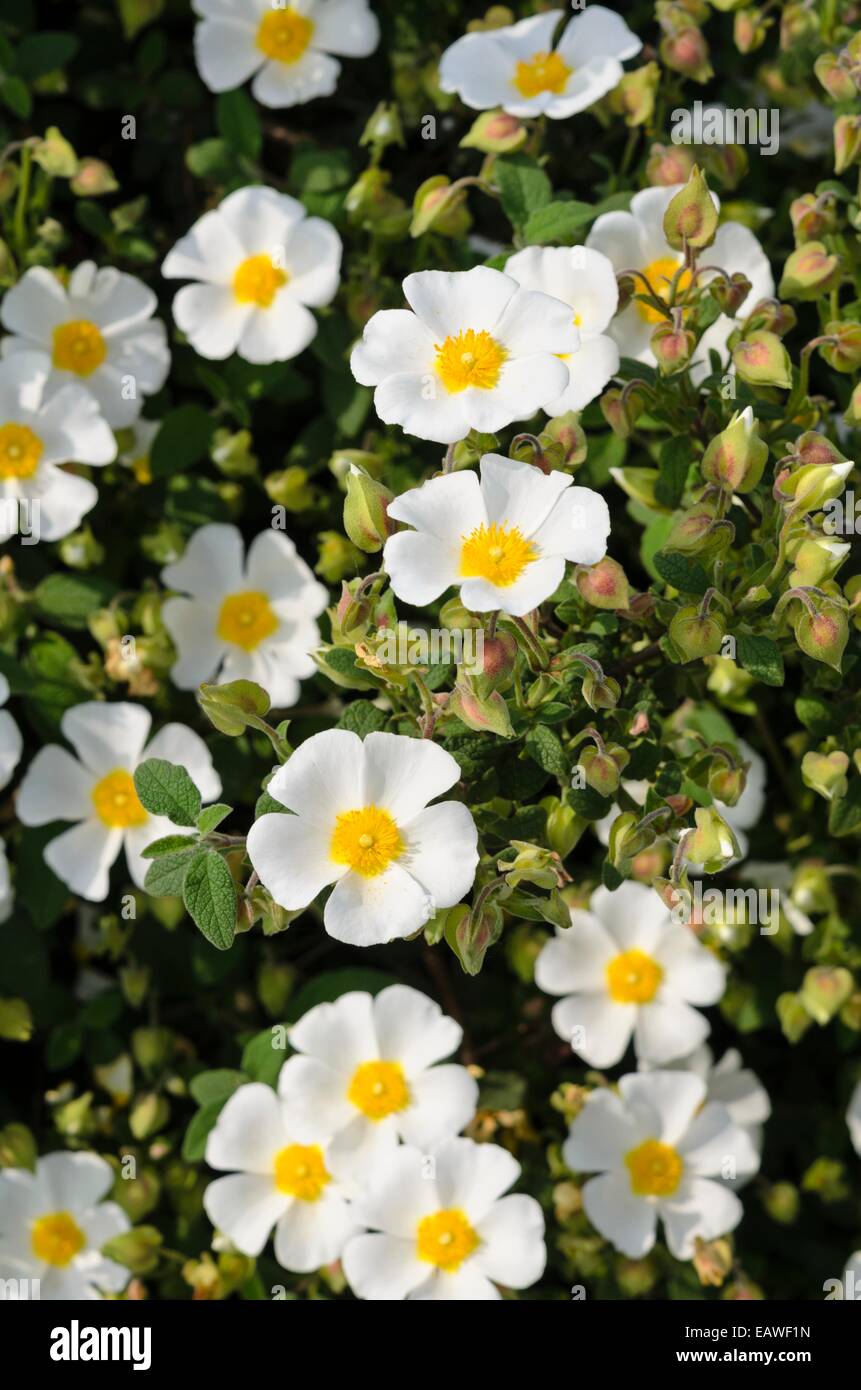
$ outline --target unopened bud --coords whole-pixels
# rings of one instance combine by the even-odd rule
[[[847,320],[826,323],[825,334],[834,341],[822,343],[819,348],[821,355],[834,370],[843,373],[855,373],[861,366],[861,323]]]
[[[696,337],[691,331],[681,328],[674,328],[668,321],[658,325],[653,332],[650,341],[650,346],[662,375],[670,376],[685,369],[689,362],[696,346]]]
[[[834,170],[838,175],[857,162],[861,156],[861,117],[846,115],[836,117],[834,128]]]
[[[750,332],[733,350],[733,364],[742,380],[753,386],[774,386],[789,390],[792,384],[792,370],[789,355],[781,340],[773,333],[766,331]]]
[[[820,601],[815,615],[803,604],[799,605],[794,623],[796,640],[802,652],[840,672],[842,655],[848,641],[849,631],[846,610],[844,606],[836,601],[826,599]]]
[[[606,676],[599,678],[593,671],[588,670],[582,684],[582,695],[584,700],[592,710],[607,709],[615,708],[619,701],[621,694],[621,688],[619,684],[614,678]]]
[[[647,123],[654,112],[656,95],[660,80],[660,70],[657,63],[649,62],[639,69],[626,73],[608,96],[608,107],[616,114],[624,116],[626,125],[630,127],[637,127]]]
[[[834,209],[835,198],[824,195],[818,196],[813,193],[807,193],[793,200],[789,210],[796,241],[801,244],[820,238],[822,234],[833,230],[836,224]]]
[[[517,117],[500,110],[482,112],[475,121],[467,134],[460,142],[460,148],[474,148],[484,153],[503,154],[511,153],[521,148],[528,138],[528,130]]]
[[[839,257],[829,253],[827,248],[822,242],[814,240],[806,242],[791,253],[785,264],[778,292],[781,298],[800,300],[813,300],[830,291],[833,286],[839,282],[842,272],[842,264]]]
[[[814,73],[824,89],[834,102],[854,101],[858,93],[850,69],[841,61],[839,56],[831,52],[826,52],[818,56],[814,63]]]
[[[698,248],[708,247],[714,239],[718,221],[718,210],[714,199],[709,191],[707,181],[695,164],[686,184],[670,201],[663,218],[663,231],[669,245],[680,250],[686,245]]]
[[[694,152],[683,146],[668,146],[660,144],[653,144],[646,166],[646,177],[649,185],[666,187],[687,182],[695,163]]]
[[[720,650],[726,629],[722,618],[713,612],[703,612],[694,606],[680,608],[669,624],[669,636],[680,656],[683,664],[717,654]]]
[[[344,507],[344,528],[349,538],[358,548],[366,553],[377,553],[397,528],[395,522],[388,517],[387,508],[393,497],[390,490],[355,465],[351,465],[347,478],[347,489]]]
[[[804,977],[800,994],[801,1002],[809,1015],[819,1025],[824,1026],[834,1018],[853,991],[854,983],[852,974],[843,967],[817,966],[808,970]]]
[[[71,192],[80,197],[100,197],[116,191],[119,185],[110,166],[102,160],[91,158],[85,158],[80,161],[76,172],[70,183]]]
[[[702,866],[707,873],[715,873],[739,856],[739,848],[732,829],[715,808],[697,808],[694,813],[696,828],[685,841],[684,854],[689,862]]]
[[[585,461],[587,456],[587,439],[577,412],[569,412],[563,415],[550,419],[542,432],[542,442],[546,435],[552,442],[562,446],[563,451],[560,466],[573,471]]]
[[[740,54],[748,54],[754,52],[761,47],[765,40],[767,33],[766,25],[762,21],[762,12],[756,9],[750,8],[738,11],[734,17],[734,26],[733,33],[735,46]]]
[[[575,572],[575,582],[580,595],[593,607],[610,610],[627,609],[629,601],[630,589],[624,570],[615,560],[605,556],[602,560],[591,566],[578,566]]]
[[[660,44],[660,56],[666,66],[700,83],[706,83],[713,75],[713,71],[709,58],[709,46],[701,30],[694,27],[687,27],[664,37]]]
[[[844,796],[848,788],[847,772],[849,767],[849,759],[847,754],[838,749],[828,754],[823,754],[811,751],[805,754],[801,766],[802,779],[805,785],[828,801],[838,800]]]
[[[759,425],[753,414],[752,407],[748,406],[742,411],[735,413],[726,428],[709,443],[704,454],[701,467],[704,478],[734,492],[748,493],[759,484],[768,456],[768,447],[759,435]]]
[[[793,569],[789,576],[790,587],[803,586],[817,586],[834,576],[851,551],[851,543],[838,541],[830,536],[817,535],[804,538],[795,550],[789,552],[793,562]]]

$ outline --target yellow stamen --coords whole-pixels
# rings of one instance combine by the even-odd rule
[[[642,269],[657,297],[668,304],[671,284],[682,263],[681,257],[669,255],[655,259]],[[665,316],[652,306],[636,300],[636,306],[641,317],[648,323],[657,323],[666,321]],[[680,276],[676,286],[676,298],[686,290],[691,281],[691,274],[686,268]],[[646,287],[640,278],[635,278],[636,293],[647,293]]]
[[[300,59],[310,44],[315,27],[312,21],[289,6],[267,13],[261,20],[256,37],[256,45],[268,58],[286,64],[294,63]]]
[[[106,360],[107,348],[101,332],[96,324],[87,320],[74,320],[56,327],[53,332],[53,348],[52,359],[54,367],[84,377],[91,375]]]
[[[347,1093],[347,1099],[369,1119],[377,1121],[406,1108],[410,1101],[410,1094],[402,1068],[398,1063],[383,1060],[362,1063],[355,1069]]]
[[[44,448],[42,440],[27,426],[14,423],[8,423],[0,426],[0,480],[31,477],[37,470]]]
[[[625,1155],[625,1163],[629,1171],[632,1192],[639,1196],[670,1197],[676,1192],[682,1177],[684,1166],[683,1159],[673,1147],[657,1140],[648,1139]]]
[[[381,873],[403,853],[404,845],[396,823],[386,811],[373,805],[342,813],[337,816],[330,846],[330,858],[337,863],[345,864],[364,877],[372,877]]]
[[[555,94],[562,94],[573,70],[563,60],[557,52],[537,52],[527,61],[517,62],[514,84],[520,94],[526,98],[532,98],[545,91]]]
[[[436,344],[436,371],[444,387],[449,393],[456,394],[470,387],[481,389],[492,389],[497,385],[502,367],[507,357],[507,350],[485,330],[466,329],[455,336],[449,336],[440,344]]]
[[[85,1246],[86,1237],[71,1215],[64,1210],[37,1218],[31,1226],[31,1248],[36,1258],[56,1267],[66,1267]]]
[[[274,1166],[275,1185],[280,1192],[306,1202],[317,1201],[332,1178],[325,1166],[322,1149],[317,1145],[290,1144],[275,1155]]]
[[[456,1271],[464,1261],[472,1255],[480,1243],[480,1238],[462,1211],[455,1209],[444,1209],[423,1218],[417,1228],[416,1246],[418,1258],[449,1273]]]
[[[606,969],[607,979],[610,996],[615,1002],[629,1004],[642,1004],[650,1002],[655,996],[663,977],[663,971],[660,965],[645,953],[636,948],[620,954],[610,961]]]
[[[92,799],[97,814],[105,826],[112,829],[125,829],[144,825],[148,818],[147,812],[139,800],[131,772],[118,768],[107,774],[97,783],[92,792]]]
[[[233,277],[233,289],[236,300],[244,304],[254,304],[260,308],[270,308],[278,290],[286,284],[289,278],[286,272],[275,265],[271,257],[265,253],[248,257],[240,264]]]
[[[218,638],[239,647],[248,653],[255,649],[279,627],[279,621],[264,593],[251,590],[233,594],[226,597],[221,606],[216,630]]]
[[[518,579],[529,564],[539,556],[537,546],[525,539],[518,527],[509,528],[495,524],[488,526],[483,524],[462,538],[460,566],[460,576],[464,578],[483,578],[498,587],[508,587]]]

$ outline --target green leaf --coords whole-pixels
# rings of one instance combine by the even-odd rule
[[[211,138],[190,146],[185,153],[186,166],[194,177],[219,182],[225,182],[234,174],[236,161],[234,152],[224,139]]]
[[[196,857],[186,873],[183,888],[183,900],[187,910],[206,939],[219,950],[227,950],[233,942],[236,922],[236,891],[232,875],[223,857],[215,851],[209,850]]]
[[[590,821],[600,820],[610,812],[613,803],[611,798],[603,796],[593,788],[586,786],[581,788],[573,787],[568,791],[568,802],[577,815]]]
[[[135,787],[143,805],[151,814],[165,816],[176,825],[195,827],[201,810],[201,800],[199,791],[185,768],[163,759],[149,758],[140,763],[134,774]]]
[[[263,1030],[248,1041],[244,1048],[241,1061],[242,1070],[252,1080],[275,1087],[282,1066],[291,1050],[286,1042],[286,1024],[279,1024]],[[284,1046],[278,1045],[283,1040]]]
[[[198,695],[204,712],[218,731],[235,738],[249,726],[259,727],[259,721],[269,712],[270,704],[268,695],[262,687],[251,681],[239,680],[222,684],[202,684]]]
[[[88,617],[96,610],[107,605],[116,593],[115,586],[108,581],[93,575],[82,575],[67,573],[55,573],[40,582],[33,593],[40,612],[59,626],[75,629],[86,629]]]
[[[22,40],[15,55],[15,68],[20,76],[31,81],[66,65],[75,55],[79,48],[79,40],[71,34],[56,32],[45,32],[29,35]]]
[[[682,498],[692,456],[691,442],[684,436],[675,436],[665,441],[660,450],[659,459],[660,474],[655,485],[655,497],[663,506],[673,509],[678,507]]]
[[[548,177],[536,161],[523,154],[514,154],[496,159],[494,166],[493,177],[500,191],[503,208],[515,228],[525,227],[530,217],[550,203],[552,198],[552,186]]]
[[[830,834],[841,837],[854,833],[861,827],[861,778],[856,776],[851,779],[846,795],[830,804],[829,810],[828,827]]]
[[[703,596],[709,587],[710,580],[700,565],[680,554],[662,551],[658,551],[653,558],[654,567],[662,578],[673,587],[683,593],[688,593]]]
[[[223,1104],[238,1087],[246,1082],[247,1078],[242,1071],[230,1069],[215,1069],[201,1072],[189,1081],[189,1091],[199,1106],[206,1106],[215,1103]]]
[[[553,202],[536,210],[529,215],[524,231],[525,241],[529,244],[570,244],[577,232],[592,221],[596,215],[596,210],[591,204],[572,200],[568,201]]]
[[[151,842],[142,852],[142,857],[150,860],[158,858],[166,854],[183,850],[198,843],[197,836],[188,836],[177,834],[170,834]]]
[[[145,891],[154,897],[178,897],[182,896],[184,882],[187,871],[191,864],[203,851],[193,844],[186,849],[162,855],[156,858],[147,870],[144,885]]]
[[[241,87],[218,95],[216,106],[216,122],[220,136],[238,153],[253,161],[258,160],[262,151],[263,137],[259,115],[255,104]]]
[[[785,678],[783,658],[778,645],[772,640],[764,636],[738,635],[736,642],[737,660],[743,668],[767,685],[774,686],[783,686]]]
[[[198,405],[185,405],[171,412],[164,418],[154,442],[150,458],[150,468],[154,479],[185,471],[193,467],[208,455],[211,441],[215,428],[215,422],[208,412]]]
[[[32,111],[32,99],[28,87],[19,77],[8,77],[0,82],[0,100],[20,119],[24,120],[28,119]]]
[[[48,842],[68,826],[56,823],[45,826],[24,829],[18,848],[15,892],[17,901],[25,907],[36,926],[42,929],[50,927],[62,916],[70,891],[51,870],[44,860],[44,850]]]
[[[189,1163],[200,1163],[204,1158],[207,1139],[216,1122],[227,1097],[213,1101],[200,1108],[193,1117],[184,1136],[182,1148],[182,1158]]]
[[[534,761],[547,772],[565,781],[569,775],[569,760],[558,737],[549,726],[539,724],[530,729],[525,740],[526,750]]]
[[[216,803],[203,809],[198,817],[197,828],[201,835],[206,835],[215,830],[233,811],[233,807],[224,803]]]
[[[363,738],[369,733],[384,730],[387,722],[387,715],[368,700],[356,700],[347,706],[340,718],[336,727],[354,732]]]

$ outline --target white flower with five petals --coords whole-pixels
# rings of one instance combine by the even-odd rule
[[[427,804],[460,780],[460,767],[449,753],[427,740],[380,732],[371,733],[363,740],[348,730],[333,729],[313,736],[299,747],[269,781],[267,793],[295,814],[269,813],[258,818],[248,833],[247,848],[251,863],[275,901],[290,911],[305,909],[327,885],[336,884],[324,908],[324,927],[331,936],[354,945],[372,945],[408,936],[420,929],[438,909],[455,905],[472,886],[478,861],[477,831],[469,809],[460,801]]]
[[[128,703],[85,702],[65,711],[59,727],[78,757],[55,743],[41,747],[27,770],[18,794],[17,815],[25,826],[41,826],[64,820],[77,823],[50,841],[44,849],[44,861],[72,891],[93,902],[102,902],[108,894],[110,869],[123,849],[131,879],[142,888],[149,863],[141,854],[150,843],[179,829],[168,818],[147,812],[138,797],[132,776],[139,763],[148,758],[160,758],[184,767],[206,803],[216,799],[222,788],[205,743],[194,731],[179,723],[165,724],[147,744],[152,718],[144,706]]]
[[[382,560],[396,596],[419,607],[430,603],[450,587],[459,584],[461,601],[472,612],[499,610],[519,617],[531,611],[553,593],[564,577],[566,560],[592,565],[604,556],[611,523],[607,504],[598,492],[572,484],[572,476],[557,470],[546,475],[533,465],[490,454],[482,456],[479,476],[469,470],[442,475],[400,495],[388,506],[388,515],[415,528],[388,538]]]
[[[261,365],[290,359],[301,353],[316,336],[317,323],[310,309],[328,306],[338,290],[342,242],[333,225],[319,217],[307,217],[303,205],[294,198],[263,186],[249,186],[229,194],[216,208],[204,213],[167,256],[161,269],[165,278],[196,281],[179,290],[172,301],[175,323],[201,357],[222,361],[235,351],[247,361]]]
[[[422,271],[407,276],[402,287],[410,309],[380,310],[371,317],[351,355],[351,369],[358,383],[375,387],[374,405],[381,420],[419,438],[450,444],[466,436],[471,429],[493,433],[515,420],[525,419],[566,390],[570,376],[561,356],[577,351],[580,339],[568,305],[543,293],[521,289],[512,277],[480,265],[467,272]]]
[[[289,1042],[297,1054],[286,1061],[279,1076],[279,1093],[288,1104],[291,1119],[298,1133],[318,1131],[321,1126],[334,1137],[329,1156],[336,1172],[363,1180],[401,1139],[427,1152],[465,1127],[475,1115],[478,1085],[462,1065],[438,1065],[459,1047],[463,1029],[426,996],[400,983],[384,988],[377,996],[354,991],[311,1009],[289,1031]]]

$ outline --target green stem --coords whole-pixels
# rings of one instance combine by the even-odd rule
[[[16,249],[19,258],[26,252],[28,239],[27,234],[26,215],[29,193],[32,159],[30,146],[25,144],[21,151],[19,184],[13,224]]]

